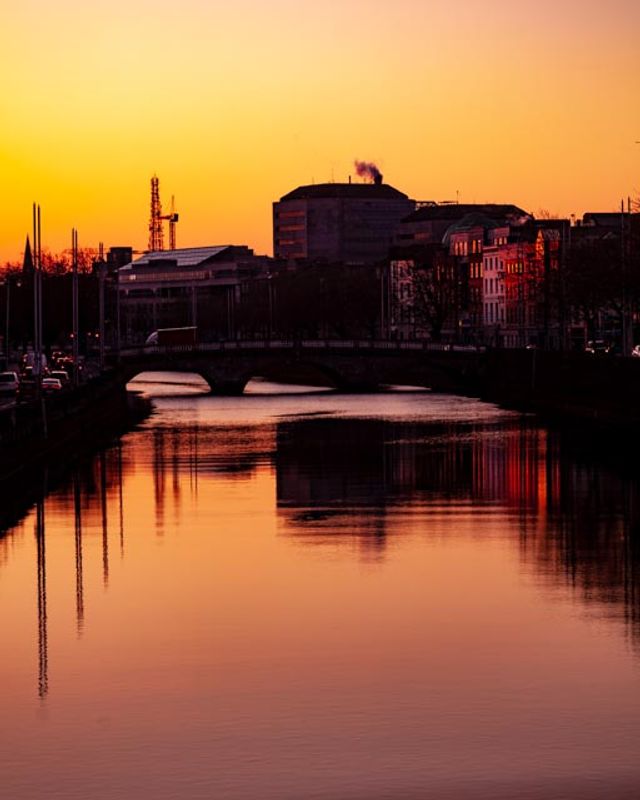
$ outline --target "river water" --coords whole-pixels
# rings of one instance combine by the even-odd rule
[[[113,447],[76,466],[0,538],[1,721],[0,796],[13,800],[48,798],[227,800],[440,800],[636,798],[640,795],[640,529],[639,480],[525,417],[468,399],[405,390],[359,397],[253,382],[244,398],[204,397],[197,383],[154,374],[136,385],[155,397],[155,415]]]

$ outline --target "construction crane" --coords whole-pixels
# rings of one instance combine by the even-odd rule
[[[171,201],[171,209],[170,213],[160,217],[169,221],[169,250],[176,250],[176,224],[179,220],[179,214],[175,212],[174,196],[172,194]]]
[[[170,213],[163,215],[159,191],[159,181],[158,177],[154,175],[151,179],[151,199],[149,229],[149,245],[148,250],[152,252],[164,250],[164,237],[163,220],[169,221],[169,245],[171,250],[176,249],[176,224],[179,220],[179,214],[175,212],[174,201],[174,197],[172,196]]]

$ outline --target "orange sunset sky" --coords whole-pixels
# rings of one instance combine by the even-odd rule
[[[417,199],[477,201],[514,202],[535,213],[542,208],[563,215],[616,208],[621,198],[640,194],[640,3],[635,0],[521,0],[515,3],[504,0],[346,0],[179,0],[23,0],[5,6],[0,64],[4,78],[0,102],[0,261],[19,258],[30,225],[32,201],[40,202],[43,212],[43,245],[55,251],[69,246],[71,227],[78,227],[81,246],[129,244],[146,248],[150,176],[158,174],[165,209],[174,193],[179,214],[178,246],[246,243],[258,252],[271,252],[271,202],[302,183],[347,180],[355,158],[377,161],[388,182]]]

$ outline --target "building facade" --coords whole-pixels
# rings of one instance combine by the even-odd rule
[[[567,220],[549,220],[537,221],[515,206],[478,206],[448,226],[439,243],[429,240],[441,234],[443,217],[458,214],[454,206],[444,209],[431,207],[420,209],[412,215],[409,244],[395,246],[390,264],[391,317],[402,338],[416,337],[461,344],[503,347],[541,347],[558,348],[562,346],[562,285],[560,279],[562,243],[566,238]]]
[[[414,210],[415,204],[407,195],[384,183],[334,183],[302,186],[287,194],[273,204],[273,223],[274,255],[276,259],[336,262],[355,264],[377,263],[387,258],[392,239],[401,221]]]
[[[125,342],[138,343],[144,342],[150,333],[160,328],[189,326],[196,327],[201,341],[235,337],[237,330],[236,309],[244,283],[262,279],[269,274],[272,260],[264,256],[256,256],[247,246],[218,246],[149,252],[118,270],[119,301],[121,321],[121,333]]]

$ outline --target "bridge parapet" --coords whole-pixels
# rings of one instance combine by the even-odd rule
[[[136,357],[143,355],[151,355],[185,353],[209,353],[260,350],[276,351],[280,350],[293,351],[297,350],[318,352],[323,350],[332,351],[365,352],[394,353],[419,352],[445,353],[478,353],[486,351],[484,347],[468,345],[455,345],[415,341],[391,340],[349,339],[345,340],[333,339],[276,339],[274,340],[233,340],[192,344],[170,345],[144,345],[122,348],[120,352],[121,358]]]

